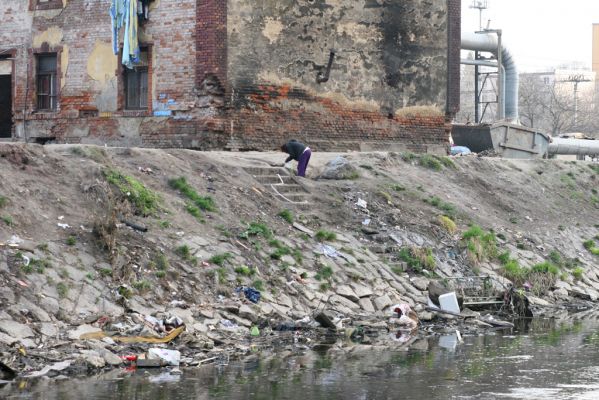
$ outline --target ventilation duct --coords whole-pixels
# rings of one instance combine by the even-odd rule
[[[504,73],[499,75],[505,76],[503,82],[498,83],[506,89],[501,92],[500,104],[503,104],[504,110],[500,110],[500,115],[504,115],[507,120],[511,122],[517,122],[519,118],[518,109],[518,94],[519,78],[514,58],[506,48],[502,47],[501,61]],[[461,44],[461,48],[465,50],[476,51],[481,51],[493,53],[498,59],[498,40],[495,35],[488,33],[468,33],[462,32]]]

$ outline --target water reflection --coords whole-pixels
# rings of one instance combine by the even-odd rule
[[[27,387],[20,389],[18,381],[0,388],[0,398],[64,400],[79,399],[146,399],[151,400],[178,399],[443,399],[532,399],[547,398],[558,399],[599,398],[599,385],[595,379],[599,370],[599,323],[595,320],[582,322],[578,321],[527,320],[517,322],[512,332],[497,332],[483,336],[466,336],[461,343],[456,334],[417,339],[411,342],[409,348],[390,349],[344,342],[322,346],[317,351],[262,353],[242,362],[225,366],[212,365],[197,369],[185,369],[183,376],[172,376],[162,371],[127,373],[118,370],[100,377],[73,379],[58,381],[43,380],[27,383]]]

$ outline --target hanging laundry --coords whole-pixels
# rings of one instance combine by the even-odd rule
[[[122,27],[124,23],[125,13],[125,0],[112,0],[110,10],[111,21],[112,27],[112,39],[113,51],[115,55],[118,54],[119,48],[118,44],[119,42],[119,32]]]
[[[122,64],[131,70],[139,61],[140,51],[138,37],[138,15],[137,17],[138,4],[138,0],[125,0],[125,7],[126,11],[125,16],[125,25],[124,42],[122,60]]]

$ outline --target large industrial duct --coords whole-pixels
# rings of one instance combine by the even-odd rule
[[[504,47],[502,47],[501,62],[505,72],[504,74],[505,90],[502,94],[501,104],[505,107],[504,115],[507,120],[511,122],[517,122],[519,117],[518,110],[518,96],[519,78],[515,62],[509,51]],[[461,44],[461,48],[465,50],[491,52],[497,56],[498,48],[498,41],[497,36],[489,33],[468,33],[462,32]]]
[[[552,138],[552,140],[549,144],[548,151],[549,155],[578,155],[582,156],[586,155],[591,156],[599,156],[599,140],[586,140],[580,139],[558,138]]]

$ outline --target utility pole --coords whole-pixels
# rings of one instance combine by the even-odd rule
[[[483,10],[487,9],[488,7],[488,1],[486,0],[473,0],[471,5],[470,6],[471,9],[478,9],[479,11],[479,30],[481,31],[483,30],[482,21],[482,16]]]
[[[583,82],[591,82],[591,79],[586,78],[583,74],[578,74],[574,75],[570,75],[566,80],[559,81],[566,83],[574,83],[574,127],[578,130],[577,112],[578,114],[578,102],[577,97],[578,89],[578,85]]]

